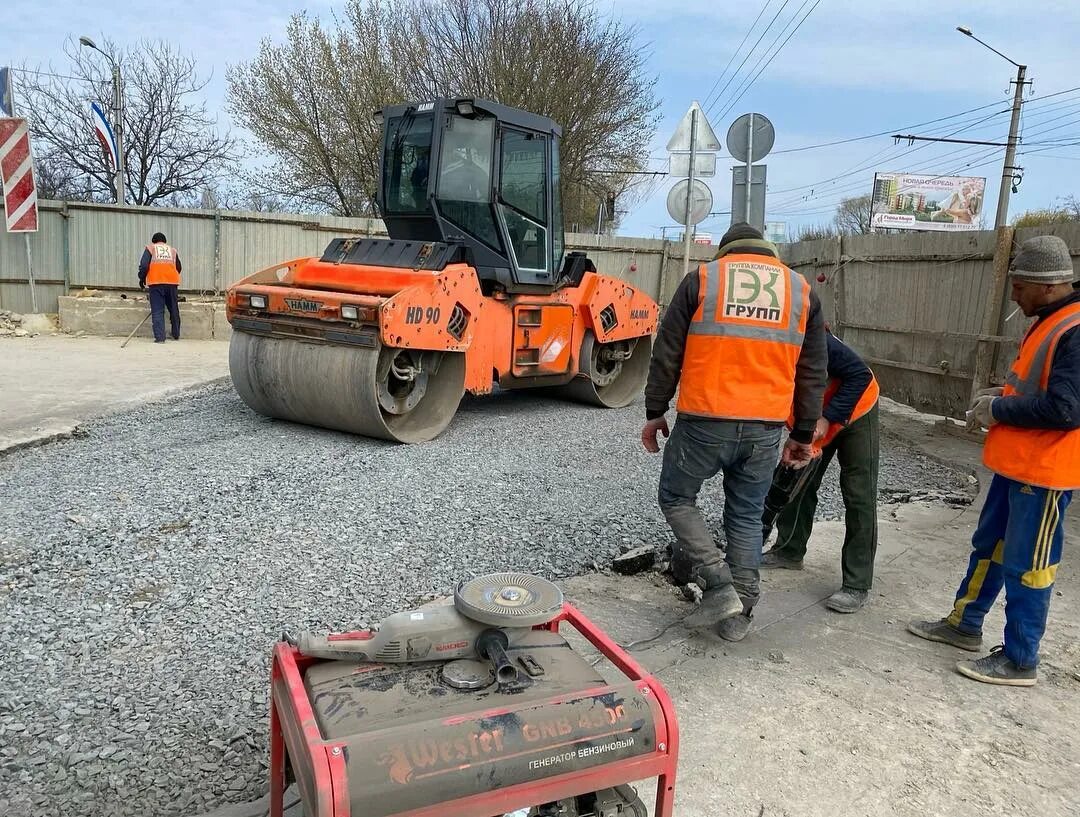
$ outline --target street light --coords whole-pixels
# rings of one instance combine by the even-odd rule
[[[116,142],[117,160],[117,165],[115,169],[114,185],[117,204],[123,205],[125,201],[124,169],[124,159],[122,135],[123,127],[123,111],[121,91],[121,78],[119,65],[110,54],[99,48],[92,39],[86,36],[79,36],[79,42],[81,46],[90,48],[102,54],[109,60],[112,71],[113,99],[113,128]]]
[[[1008,62],[1017,67],[1017,72],[1010,127],[998,200],[995,228],[1005,227],[1007,221],[1009,201],[1014,172],[1020,169],[1014,166],[1023,91],[1027,66],[1016,62],[976,37],[968,27],[958,26],[956,30],[979,43]]]

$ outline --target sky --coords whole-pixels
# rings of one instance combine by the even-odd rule
[[[772,154],[762,160],[767,167],[766,219],[784,222],[792,235],[800,226],[829,223],[840,199],[871,192],[874,171],[986,176],[986,211],[991,227],[1003,165],[1001,148],[934,143],[896,144],[887,134],[823,148],[802,148],[886,132],[1003,142],[1007,136],[1013,65],[954,29],[960,24],[1016,62],[1026,63],[1033,84],[1025,94],[1021,152],[1022,180],[1010,203],[1010,216],[1051,205],[1060,197],[1080,192],[1080,52],[1069,32],[1080,32],[1080,4],[1072,0],[1030,0],[1021,6],[1005,0],[910,0],[898,5],[854,0],[682,0],[676,5],[647,0],[608,0],[597,7],[635,27],[661,104],[649,167],[667,170],[666,143],[694,99],[699,100],[722,143],[730,123],[742,113],[763,113],[774,124],[776,139]],[[318,0],[192,0],[169,9],[147,1],[51,0],[45,14],[39,0],[9,0],[0,46],[0,64],[29,64],[63,72],[63,40],[83,34],[131,44],[142,38],[167,37],[197,60],[201,72],[214,75],[206,90],[208,106],[224,128],[231,125],[224,109],[225,68],[256,55],[260,39],[282,40],[289,17],[297,11],[328,18],[341,3]],[[645,236],[673,235],[678,229],[666,211],[666,196],[675,179],[644,178],[635,194],[623,198],[620,234]],[[730,210],[731,158],[724,149],[718,156],[716,177],[708,180],[716,213]],[[729,215],[713,215],[697,227],[717,240],[731,220]]]

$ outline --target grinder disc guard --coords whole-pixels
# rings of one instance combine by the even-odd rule
[[[517,573],[495,573],[470,580],[459,585],[454,593],[454,605],[458,612],[475,621],[495,627],[531,627],[549,622],[559,614],[563,606],[563,593],[557,586],[547,580],[527,574]]]

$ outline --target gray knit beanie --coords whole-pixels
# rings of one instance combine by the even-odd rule
[[[1010,275],[1023,280],[1047,285],[1070,283],[1076,278],[1068,246],[1065,241],[1056,236],[1045,235],[1031,238],[1024,241],[1010,268]]]

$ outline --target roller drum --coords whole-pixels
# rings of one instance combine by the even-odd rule
[[[444,430],[455,413],[464,393],[465,362],[463,353],[444,353],[394,349],[389,347],[361,348],[254,335],[235,330],[230,341],[230,374],[238,394],[249,407],[265,416],[398,442],[413,443],[431,440]],[[402,363],[419,362],[408,381],[400,379]]]

